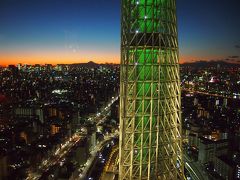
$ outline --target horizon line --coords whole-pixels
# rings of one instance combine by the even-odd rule
[[[56,63],[56,64],[46,63],[40,64],[42,63],[16,63],[12,64],[14,63],[6,64],[0,64],[1,67],[7,67],[12,65],[16,66],[20,64],[21,65],[28,65],[33,66],[38,65],[42,66],[47,65],[57,66],[58,65],[71,65],[84,64],[93,63],[99,65],[105,65],[109,64],[114,65],[120,65],[120,63],[111,62],[99,63],[95,61],[89,61],[87,62],[71,63]],[[238,62],[232,61],[228,61],[228,62],[225,60],[199,60],[193,61],[189,60],[191,61],[179,62],[180,65],[184,64],[188,64],[200,62],[224,62],[232,64],[239,64]]]

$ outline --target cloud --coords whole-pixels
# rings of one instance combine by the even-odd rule
[[[236,64],[240,63],[240,61],[239,57],[235,57],[235,59],[233,58],[226,58],[219,61],[224,61],[230,63],[238,63]],[[230,56],[229,55],[229,57],[230,57]]]
[[[227,58],[235,59],[239,58],[239,56],[230,56]]]
[[[235,45],[235,48],[240,49],[240,45]]]
[[[239,63],[240,61],[240,56],[235,55],[229,56],[222,60],[224,61],[232,63]]]
[[[232,61],[236,62],[240,62],[240,59],[233,59]]]

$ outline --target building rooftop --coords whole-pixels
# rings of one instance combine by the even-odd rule
[[[203,137],[200,137],[201,142],[204,144],[217,144],[221,143],[228,142],[228,139],[220,139],[216,140],[215,138],[215,140],[208,138],[201,136]]]
[[[216,157],[230,166],[232,167],[236,167],[235,166],[240,164],[238,161],[238,163],[231,158],[231,156],[227,155],[223,155]]]

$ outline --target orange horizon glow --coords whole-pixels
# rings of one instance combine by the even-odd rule
[[[40,65],[49,64],[55,65],[58,64],[67,64],[82,63],[86,63],[90,61],[101,64],[108,63],[119,64],[120,62],[120,53],[95,52],[90,52],[92,51],[82,53],[80,52],[70,52],[64,51],[60,53],[58,52],[50,51],[52,52],[37,53],[39,52],[33,52],[17,53],[19,52],[11,53],[1,53],[0,58],[0,65],[5,67],[9,65],[26,64],[32,65],[37,64],[42,64]],[[213,57],[206,57],[188,56],[180,55],[180,64],[184,63],[197,61],[202,60],[206,61],[211,60],[219,60],[222,58],[217,56]]]
[[[98,63],[120,63],[120,55],[112,53],[97,52],[93,52],[89,51],[84,53],[79,52],[75,52],[63,51],[61,53],[52,51],[53,52],[45,52],[43,53],[33,52],[17,53],[19,52],[11,53],[0,53],[0,65],[5,67],[9,65],[26,64],[32,65],[37,64],[42,64],[40,65],[49,64],[55,65],[58,64],[68,64],[81,63],[85,63],[91,61]]]
[[[225,57],[217,56],[192,56],[184,55],[180,55],[180,59],[179,57],[180,61],[179,59],[180,64],[187,63],[189,63],[199,61],[204,61],[219,60],[223,60],[224,58]]]

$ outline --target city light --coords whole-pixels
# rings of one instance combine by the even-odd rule
[[[233,0],[213,2],[208,1],[146,0],[98,1],[70,1],[66,0],[48,1],[18,1],[0,0],[0,7],[0,180],[12,180],[17,179],[36,180],[47,179],[96,180],[175,179],[185,180],[232,179],[240,179],[240,45],[239,36],[240,32],[239,13],[240,1]]]

